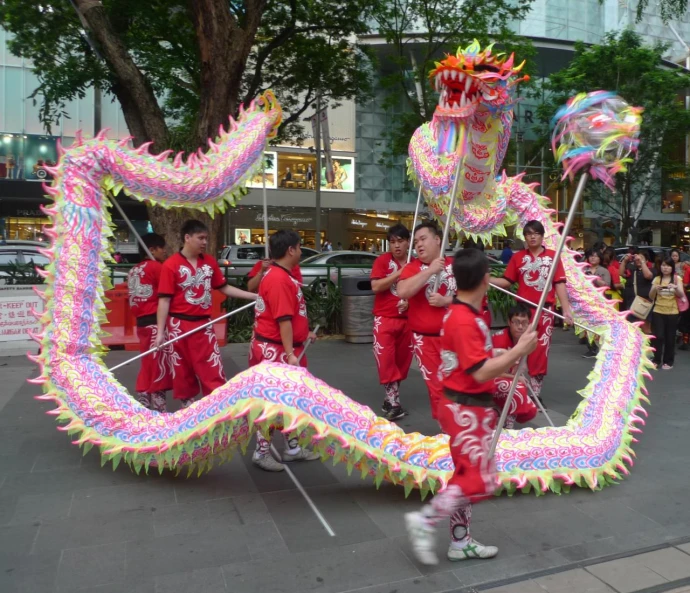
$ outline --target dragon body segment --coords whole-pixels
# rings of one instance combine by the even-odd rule
[[[237,446],[246,447],[254,431],[278,423],[321,454],[380,482],[384,480],[426,493],[444,486],[453,469],[446,435],[408,434],[302,369],[268,361],[243,372],[202,400],[171,415],[150,411],[134,400],[105,366],[99,334],[105,308],[102,284],[112,229],[103,190],[124,191],[134,198],[168,207],[193,207],[211,212],[223,209],[243,193],[246,181],[260,169],[263,150],[280,122],[280,108],[268,92],[209,144],[210,151],[168,161],[166,152],[153,158],[142,145],[137,151],[99,136],[63,151],[51,186],[45,188],[56,202],[45,211],[52,219],[52,247],[44,252],[53,262],[46,268],[45,313],[36,313],[43,328],[34,338],[42,346],[40,355],[29,355],[40,367],[40,375],[30,381],[43,387],[39,399],[54,402],[56,407],[48,412],[85,452],[98,446],[103,462],[128,463],[136,472],[167,468],[201,473],[229,456]],[[580,318],[603,332],[605,337],[592,379],[574,416],[565,427],[506,431],[497,446],[498,490],[566,491],[572,484],[597,488],[620,477],[631,460],[630,442],[640,418],[645,340],[640,332],[617,315],[591,286],[571,257],[565,261],[574,307]],[[557,234],[539,195],[515,178],[500,181],[502,208],[523,220],[538,218],[548,225],[549,241]],[[496,136],[498,144],[504,141],[510,113],[502,108]],[[429,154],[436,154],[424,139],[434,131],[429,128],[413,140]],[[489,208],[478,207],[471,213],[486,224],[486,216],[499,216]],[[444,171],[450,176],[454,164],[443,154],[437,162],[450,162]],[[489,194],[472,202],[497,203]]]

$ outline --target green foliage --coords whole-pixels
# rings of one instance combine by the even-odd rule
[[[428,72],[434,68],[434,62],[443,58],[445,53],[455,53],[459,47],[466,47],[476,38],[485,46],[492,42],[497,43],[494,51],[515,52],[518,62],[533,55],[534,51],[530,41],[515,34],[511,29],[511,23],[526,18],[534,0],[469,0],[465,2],[454,0],[391,0],[375,3],[373,7],[374,29],[390,44],[380,59],[380,69],[384,74],[380,83],[386,94],[384,107],[396,113],[395,121],[386,134],[386,159],[390,164],[395,156],[406,154],[410,137],[415,129],[432,117],[438,98],[428,80]],[[421,96],[418,95],[416,82],[421,88]],[[528,61],[527,68],[532,67]]]
[[[28,263],[22,264],[15,261],[8,264],[2,267],[1,271],[5,273],[5,284],[10,285],[32,285],[43,284],[45,280],[36,270],[36,268],[45,269],[45,266],[37,266],[31,259]]]
[[[664,24],[675,19],[680,19],[684,17],[688,9],[688,0],[661,0],[653,2],[660,10],[660,15]],[[638,0],[636,8],[636,19],[638,23],[643,19],[644,13],[650,3],[650,0]],[[600,0],[600,4],[604,4],[605,0]]]
[[[488,300],[494,315],[500,315],[507,321],[509,309],[516,304],[516,300],[503,292],[495,289],[490,288],[488,292]],[[505,265],[497,266],[491,266],[491,277],[502,277],[505,270]]]
[[[690,130],[690,113],[685,110],[682,97],[690,84],[690,77],[683,69],[670,67],[662,60],[668,47],[661,44],[649,46],[643,44],[641,37],[628,29],[619,34],[609,33],[602,44],[592,46],[576,42],[574,56],[568,67],[550,76],[545,85],[546,99],[537,112],[544,125],[544,142],[548,136],[548,124],[560,106],[576,93],[603,89],[615,92],[631,104],[644,108],[640,140],[640,150],[634,163],[629,166],[628,172],[617,176],[615,197],[600,184],[590,185],[588,198],[596,209],[619,222],[622,236],[635,229],[639,219],[635,207],[649,204],[660,196],[660,189],[680,191],[686,189],[690,171],[686,170],[683,147],[686,135]]]
[[[283,0],[264,3],[261,21],[247,60],[239,72],[232,73],[242,101],[247,103],[269,87],[274,90],[286,114],[279,138],[299,141],[304,135],[301,116],[309,108],[320,90],[325,102],[335,104],[345,98],[367,99],[371,84],[369,71],[361,66],[365,53],[353,40],[354,36],[368,31],[369,2],[362,0]],[[115,34],[155,92],[170,127],[172,147],[180,149],[196,148],[193,130],[198,114],[202,95],[200,53],[190,3],[186,0],[102,0]],[[82,97],[93,84],[119,97],[124,83],[92,48],[94,37],[87,34],[70,0],[6,0],[0,3],[0,26],[13,33],[8,45],[14,54],[31,60],[40,84],[31,96],[41,104],[40,115],[48,130],[64,115],[66,102]],[[247,16],[249,3],[254,11],[261,3],[230,2],[227,9],[238,27],[242,28]]]

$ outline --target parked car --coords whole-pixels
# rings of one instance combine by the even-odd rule
[[[338,283],[338,268],[334,267],[329,270],[328,266],[339,266],[341,276],[369,276],[371,268],[378,255],[362,251],[334,251],[315,255],[301,261],[301,270],[304,281],[304,285],[309,286],[315,285],[325,287],[329,281],[334,285]],[[366,265],[367,267],[348,268],[347,265]]]
[[[246,275],[250,270],[252,266],[265,257],[265,248],[263,244],[254,244],[250,245],[233,245],[224,247],[220,254],[218,261],[219,265],[226,268],[228,276],[232,276],[241,277]],[[320,253],[310,248],[302,247],[302,251],[301,262],[307,258]],[[234,266],[233,263],[246,264],[248,265]]]
[[[48,246],[39,242],[25,241],[8,241],[6,245],[0,245],[0,267],[10,266],[14,264],[23,265],[32,264],[44,266],[50,263],[50,259],[46,256],[38,251],[39,248]],[[0,269],[0,284],[6,284],[11,276],[10,272],[6,269]]]

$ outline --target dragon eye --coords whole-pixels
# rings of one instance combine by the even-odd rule
[[[479,64],[474,67],[475,72],[489,71],[491,72],[498,73],[500,69],[492,65],[484,64]]]

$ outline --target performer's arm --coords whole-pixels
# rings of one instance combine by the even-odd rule
[[[259,269],[254,275],[249,278],[248,283],[248,291],[253,293],[257,293],[259,285],[266,271],[270,265],[270,259],[264,259]]]
[[[508,289],[512,286],[513,282],[503,277],[490,277],[490,284],[504,289]]]
[[[227,284],[224,286],[219,288],[220,291],[228,297],[256,301],[258,295],[238,288]]]
[[[384,292],[390,288],[398,279],[402,272],[402,268],[389,276],[377,279],[372,279],[371,281],[372,291],[375,293]]]
[[[562,308],[564,318],[567,324],[572,325],[573,323],[572,311],[567,292],[566,283],[564,282],[560,282],[555,285],[555,290]]]
[[[171,297],[166,297],[160,296],[158,301],[157,316],[157,333],[155,343],[156,348],[161,346],[165,340],[165,329],[169,312]]]
[[[641,270],[643,275],[645,279],[649,280],[653,278],[653,273],[652,271],[647,264],[647,260],[643,256],[639,256],[642,260]]]
[[[515,363],[521,358],[529,354],[536,348],[537,342],[537,331],[527,330],[521,337],[516,345],[499,356],[495,358],[487,358],[480,367],[471,374],[475,381],[482,383],[498,377],[508,372]]]
[[[397,287],[398,297],[408,300],[413,297],[424,288],[428,281],[434,274],[442,272],[445,266],[445,262],[441,257],[435,260],[425,269],[413,276],[399,281]]]
[[[282,345],[286,353],[288,364],[297,366],[299,364],[297,357],[294,353],[292,320],[291,319],[283,319],[279,320],[279,327]]]
[[[455,295],[454,293],[447,295],[441,295],[435,291],[434,293],[430,294],[428,300],[430,305],[432,306],[441,308],[450,306],[452,303]]]

